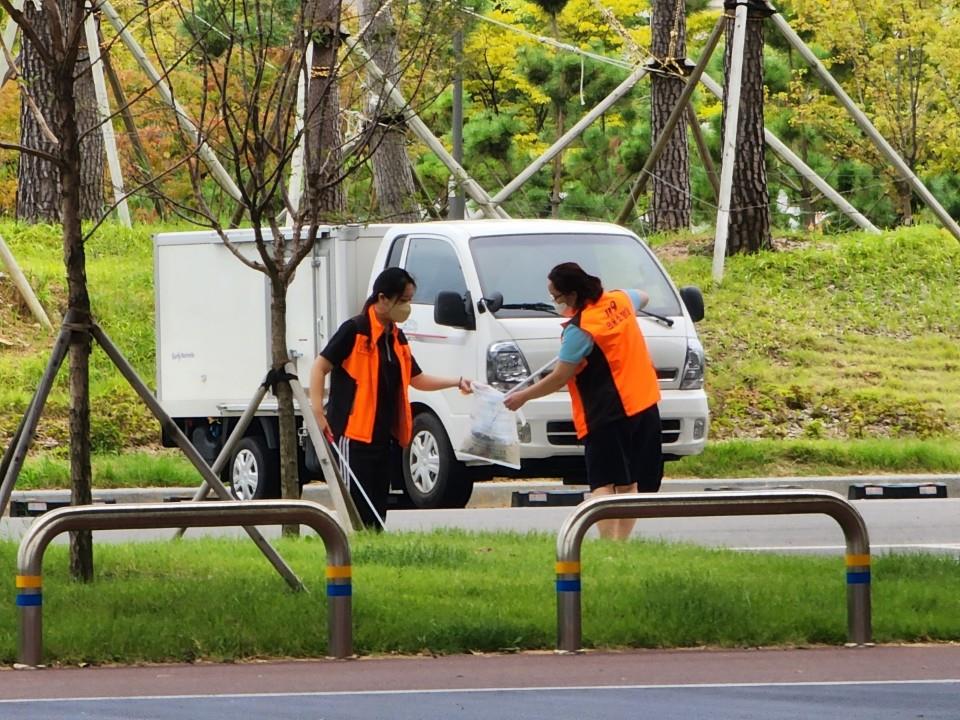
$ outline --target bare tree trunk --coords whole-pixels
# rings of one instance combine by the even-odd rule
[[[412,222],[420,219],[411,164],[406,151],[406,128],[399,113],[390,113],[386,99],[382,92],[383,86],[368,75],[367,81],[371,88],[368,100],[369,117],[377,124],[371,138],[373,179],[380,219],[392,222]],[[370,22],[365,44],[372,57],[390,82],[399,80],[397,41],[392,9],[381,0],[361,0],[361,25]]]
[[[90,438],[89,365],[91,342],[89,333],[75,333],[70,349],[69,360],[70,384],[70,406],[69,419],[71,486],[71,505],[92,505],[92,480]],[[70,571],[73,578],[87,582],[92,581],[94,574],[92,533],[88,530],[70,532]],[[67,262],[80,268],[85,264],[82,245],[72,254],[74,259]],[[68,278],[76,272],[68,272]],[[76,281],[70,280],[71,287]]]
[[[659,138],[684,88],[684,79],[675,72],[684,66],[686,29],[684,3],[673,0],[652,0],[651,37],[653,56],[662,63],[666,72],[651,74],[651,127],[652,143]],[[689,228],[691,221],[691,201],[686,117],[682,116],[654,168],[651,214],[653,231],[662,231]]]
[[[305,25],[314,43],[313,59],[306,105],[305,164],[307,206],[311,222],[339,221],[345,211],[345,197],[340,179],[341,165],[341,136],[339,120],[339,92],[336,74],[338,49],[341,41],[340,26],[341,0],[311,0],[306,8],[307,20]]]
[[[90,301],[87,287],[84,246],[82,240],[80,203],[82,182],[79,171],[81,155],[72,72],[60,70],[56,84],[61,166],[60,175],[60,211],[63,227],[64,253],[68,286],[68,306],[77,322],[86,322],[90,317]],[[91,335],[85,331],[75,331],[72,336],[70,351],[70,412],[69,416],[71,483],[71,502],[74,506],[92,503],[90,446],[89,358],[91,349]],[[70,570],[75,579],[89,581],[93,579],[92,535],[90,531],[71,532],[70,555]]]
[[[295,420],[292,390],[287,382],[276,383],[279,418],[279,443],[281,495],[285,499],[300,499],[300,489],[298,469]],[[275,371],[282,372],[288,360],[288,353],[286,339],[286,287],[279,279],[271,278],[272,297],[271,302],[271,344],[272,366]],[[283,536],[299,536],[299,525],[283,525]]]
[[[86,133],[80,147],[80,200],[79,211],[82,219],[99,218],[103,210],[103,139],[99,127],[94,90],[87,49],[82,46],[74,70],[77,76],[71,91],[74,95],[79,133]],[[44,159],[28,154],[21,154],[18,181],[17,218],[29,222],[58,222],[62,219],[59,185],[61,181],[59,170]],[[43,63],[30,41],[24,37],[22,52],[23,79],[44,117],[48,119],[53,115],[57,101],[56,79],[54,71]],[[61,151],[42,135],[39,122],[28,110],[25,102],[21,102],[21,145],[57,154]],[[50,31],[43,13],[35,8],[33,2],[26,2],[23,11],[37,33],[50,46]],[[68,17],[72,11],[69,0],[60,2],[64,17]]]
[[[816,214],[814,202],[814,198],[815,188],[812,184],[806,177],[800,176],[799,180],[800,186],[800,194],[798,202],[801,212],[801,226],[809,230],[814,230],[816,223]],[[805,133],[801,133],[798,142],[799,155],[804,162],[809,164],[809,142]]]
[[[896,195],[898,206],[898,212],[900,219],[900,224],[906,226],[912,226],[914,222],[912,206],[913,193],[909,182],[903,179],[899,179],[894,182],[896,190]]]
[[[764,106],[763,70],[763,19],[751,10],[746,30],[737,140],[737,150],[734,170],[727,254],[754,252],[771,247],[769,199],[766,172],[763,114]],[[731,57],[734,17],[728,15],[726,19],[726,45],[724,61],[725,75],[728,79]],[[729,95],[728,80],[725,94]],[[728,110],[724,105],[724,118]]]

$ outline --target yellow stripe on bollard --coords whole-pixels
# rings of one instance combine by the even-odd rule
[[[578,561],[558,561],[556,564],[556,574],[579,574],[581,571],[581,563]]]
[[[326,569],[326,577],[329,579],[341,579],[346,578],[348,579],[352,577],[352,566],[349,565],[345,566],[328,566]]]
[[[870,566],[870,554],[847,554],[845,557],[845,563],[847,567],[853,567]]]
[[[16,588],[42,588],[42,576],[34,576],[16,575]]]

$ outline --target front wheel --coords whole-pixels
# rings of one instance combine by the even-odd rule
[[[403,450],[403,468],[405,491],[414,505],[422,509],[451,508],[464,508],[472,495],[473,481],[467,475],[464,468],[457,460],[444,428],[438,419],[428,413],[421,413],[414,419],[411,445]]]

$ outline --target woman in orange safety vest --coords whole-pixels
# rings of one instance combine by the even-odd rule
[[[458,387],[464,393],[473,392],[468,379],[438,377],[423,373],[412,354],[406,336],[397,325],[409,317],[416,285],[412,276],[404,269],[393,267],[385,270],[375,279],[371,296],[366,301],[360,314],[345,321],[313,362],[310,378],[310,401],[315,418],[323,431],[333,436],[344,462],[348,465],[372,503],[373,509],[343,467],[343,480],[349,484],[351,494],[365,527],[380,529],[378,518],[385,521],[390,487],[398,483],[402,469],[402,449],[412,440],[412,414],[408,394],[409,386],[425,391]],[[329,403],[324,407],[324,386],[327,374],[331,374]]]
[[[587,273],[576,263],[557,264],[549,273],[547,287],[560,315],[570,318],[564,325],[557,365],[550,374],[528,388],[508,394],[504,402],[509,409],[516,410],[529,400],[551,394],[567,384],[570,392],[575,430],[584,445],[587,479],[594,496],[630,492],[657,492],[662,480],[661,426],[658,405],[660,393],[656,372],[644,339],[636,321],[636,313],[650,301],[647,294],[638,290],[604,291],[600,279]],[[599,522],[600,536],[625,540],[632,531],[636,519],[619,519]]]

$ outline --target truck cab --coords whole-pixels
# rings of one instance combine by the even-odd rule
[[[650,294],[650,302],[637,319],[655,363],[662,393],[663,451],[668,460],[701,452],[707,439],[709,414],[704,385],[704,354],[693,323],[703,317],[703,299],[696,287],[678,290],[645,242],[625,228],[613,224],[535,219],[437,222],[388,228],[375,261],[372,276],[392,265],[406,268],[418,283],[411,315],[402,328],[424,373],[470,377],[505,392],[556,357],[564,319],[556,314],[546,288],[548,270],[560,262],[573,261],[602,279],[605,289],[638,288]],[[520,432],[522,467],[518,470],[467,460],[457,452],[469,431],[471,399],[453,391],[425,393],[410,389],[414,413],[414,438],[405,455],[406,492],[418,507],[461,507],[469,498],[473,482],[498,477],[561,477],[570,482],[584,481],[583,449],[574,431],[567,390],[525,404]]]

